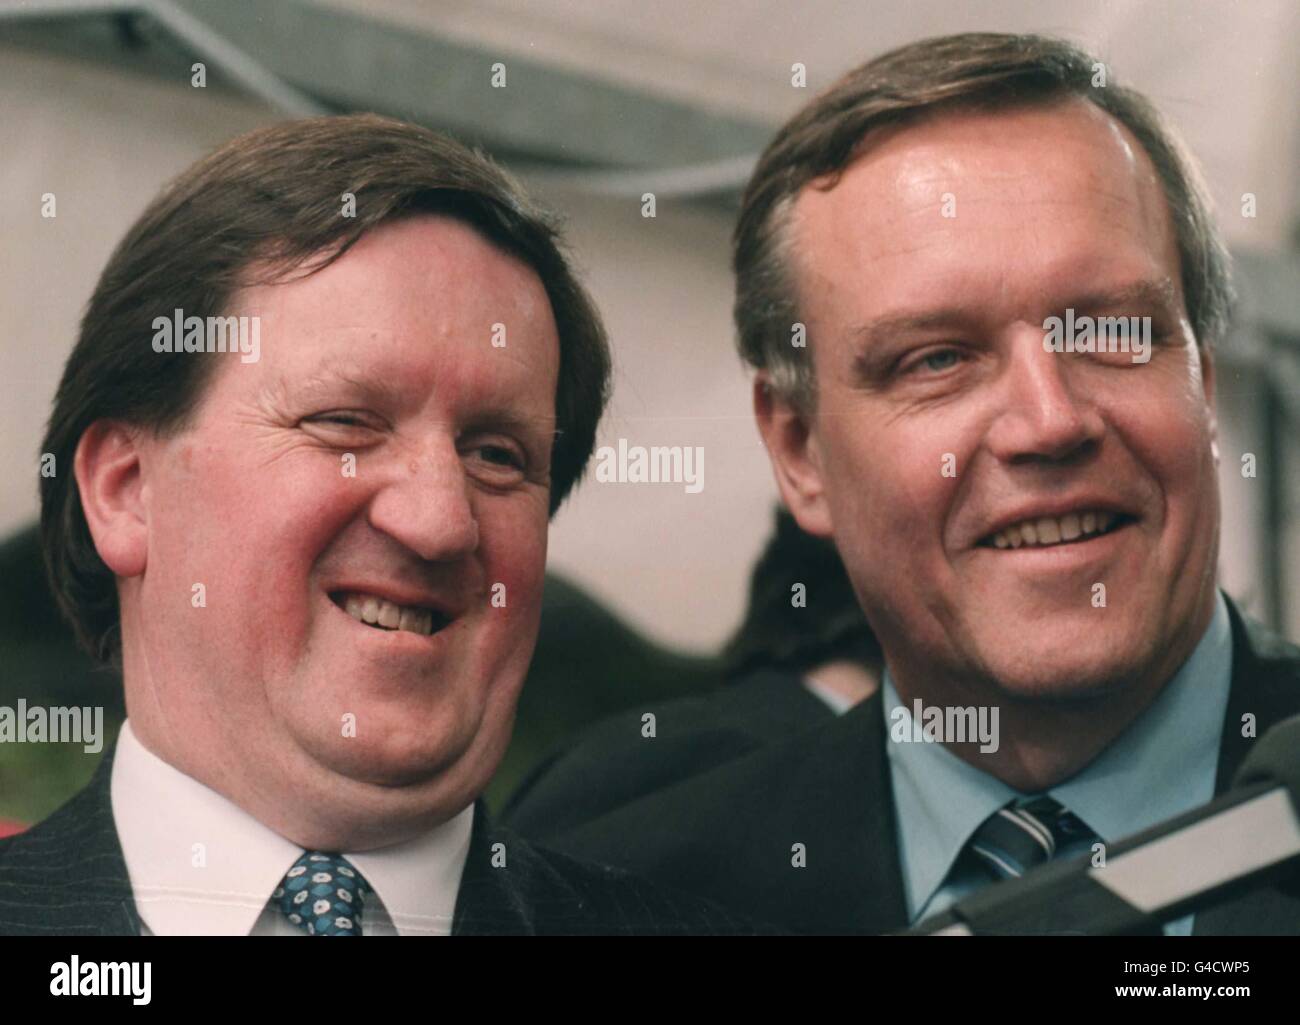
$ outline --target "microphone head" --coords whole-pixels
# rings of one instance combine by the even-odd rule
[[[1276,724],[1257,740],[1235,775],[1233,782],[1233,788],[1261,782],[1273,782],[1288,788],[1294,806],[1300,813],[1300,716],[1293,716]]]
[[[1287,790],[1293,814],[1300,820],[1300,716],[1294,716],[1281,721],[1268,730],[1257,741],[1233,778],[1233,789],[1255,784],[1275,784]],[[1300,871],[1294,867],[1277,875],[1274,884],[1280,891],[1294,898],[1300,898]]]

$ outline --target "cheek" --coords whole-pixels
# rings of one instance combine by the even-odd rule
[[[1128,447],[1154,480],[1166,499],[1193,501],[1216,487],[1217,478],[1211,451],[1211,416],[1203,394],[1196,385],[1184,381],[1180,386],[1150,391],[1125,403],[1111,406],[1110,419]],[[1193,515],[1198,510],[1185,508],[1184,515]],[[1180,510],[1166,508],[1171,515]]]
[[[238,603],[223,602],[226,612],[281,621],[292,614],[302,619],[302,598],[309,585],[312,563],[327,544],[356,515],[366,496],[356,482],[318,460],[282,460],[266,465],[219,447],[195,448],[185,456],[189,469],[186,479],[176,481],[159,513],[167,523],[181,571],[206,574],[220,592],[237,594]]]
[[[503,622],[509,622],[511,630],[518,630],[534,622],[540,613],[547,549],[548,523],[545,510],[522,498],[519,502],[504,502],[479,510],[480,556],[485,574],[489,602],[498,594],[505,602]]]
[[[824,475],[838,534],[841,528],[859,536],[859,545],[872,549],[879,538],[889,560],[910,559],[922,553],[914,546],[917,539],[940,539],[945,517],[967,469],[970,448],[959,443],[966,433],[953,418],[908,417],[890,423],[861,415],[835,418],[834,434],[827,439]],[[908,539],[900,546],[898,538]]]

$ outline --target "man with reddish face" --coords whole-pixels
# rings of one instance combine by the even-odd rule
[[[1212,346],[1224,339],[1231,302],[1226,258],[1191,160],[1146,100],[1106,78],[1104,65],[1067,43],[1042,37],[977,34],[923,40],[852,70],[787,122],[762,156],[745,193],[735,237],[736,319],[742,356],[755,368],[754,409],[783,500],[804,531],[833,540],[885,658],[880,691],[828,722],[825,709],[790,718],[782,742],[752,724],[779,707],[774,700],[726,728],[710,710],[684,704],[655,710],[659,729],[674,736],[673,748],[624,759],[629,771],[585,805],[575,783],[581,768],[617,760],[616,723],[562,759],[513,803],[511,824],[564,851],[630,868],[803,932],[893,932],[926,922],[970,923],[990,886],[1062,857],[1104,866],[1107,847],[1200,806],[1226,791],[1258,735],[1300,710],[1300,651],[1245,617],[1216,586],[1220,523]],[[1131,928],[1169,933],[1297,933],[1300,899],[1264,886],[1193,914],[1150,916]],[[1056,920],[1042,931],[1085,931],[1083,921]],[[790,615],[817,615],[812,589]],[[564,828],[546,828],[547,810],[564,809]],[[776,692],[770,673],[757,696]]]
[[[547,537],[549,470],[559,346],[549,303],[538,275],[461,223],[439,216],[415,216],[380,225],[317,274],[242,291],[234,309],[261,319],[262,359],[218,367],[188,429],[172,437],[139,439],[101,421],[79,449],[82,489],[92,532],[122,583],[124,662],[130,729],[145,746],[304,846],[385,845],[408,839],[468,807],[486,785],[507,744],[516,699],[536,638]],[[202,613],[172,599],[197,583],[207,591]],[[507,349],[490,345],[493,323],[507,324]],[[270,753],[276,772],[260,763]]]
[[[539,624],[549,518],[584,471],[608,389],[609,355],[599,316],[569,267],[553,224],[495,164],[432,132],[385,118],[361,116],[293,121],[238,138],[190,169],[143,214],[105,269],[64,374],[44,447],[67,471],[42,483],[44,545],[54,591],[86,647],[122,670],[129,719],[89,785],[45,822],[0,845],[0,933],[295,935],[377,935],[736,932],[748,928],[703,900],[669,894],[645,880],[543,851],[491,826],[478,799],[504,754]]]

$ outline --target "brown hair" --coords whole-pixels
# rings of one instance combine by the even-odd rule
[[[218,316],[240,287],[279,280],[298,267],[311,274],[338,259],[362,236],[386,220],[419,212],[442,213],[468,223],[494,244],[531,267],[544,284],[558,329],[560,352],[550,510],[553,514],[585,470],[609,391],[610,359],[604,328],[593,303],[569,266],[555,219],[532,203],[519,184],[486,157],[428,129],[375,115],[351,115],[286,122],[239,136],[188,169],[152,202],[113,252],[92,296],[57,392],[42,451],[55,455],[57,474],[41,478],[41,527],[46,566],[55,596],[83,646],[102,661],[120,654],[116,578],[100,558],[90,536],[72,467],[78,441],[96,420],[113,419],[165,436],[185,428],[221,355],[160,359],[151,346],[153,316],[179,309],[198,317]],[[355,216],[344,216],[344,193],[355,196]]]
[[[1190,155],[1150,102],[1138,93],[1108,81],[1094,86],[1094,76],[1110,70],[1069,42],[1036,35],[973,33],[926,39],[885,54],[847,73],[804,107],[784,125],[762,155],[744,193],[733,241],[733,269],[737,279],[734,313],[741,355],[748,363],[769,373],[774,389],[802,408],[811,409],[816,391],[806,348],[791,345],[793,325],[801,321],[790,266],[789,213],[799,192],[811,182],[828,176],[830,188],[838,176],[860,153],[867,137],[876,128],[909,123],[929,114],[950,110],[990,110],[1030,104],[1046,105],[1073,97],[1085,99],[1113,116],[1135,136],[1155,165],[1175,226],[1187,311],[1200,345],[1211,346],[1226,330],[1233,304],[1228,253],[1212,219],[1206,191]]]

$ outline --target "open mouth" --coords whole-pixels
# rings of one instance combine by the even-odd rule
[[[999,549],[1045,548],[1084,543],[1114,532],[1137,520],[1131,515],[1100,510],[1090,510],[1079,513],[1071,513],[1057,517],[1042,517],[1024,520],[1001,529],[980,540],[978,546]]]
[[[359,592],[331,592],[329,596],[332,602],[363,625],[386,632],[408,632],[423,636],[431,636],[439,632],[451,622],[451,618],[439,610],[427,607],[398,605],[380,597]]]

